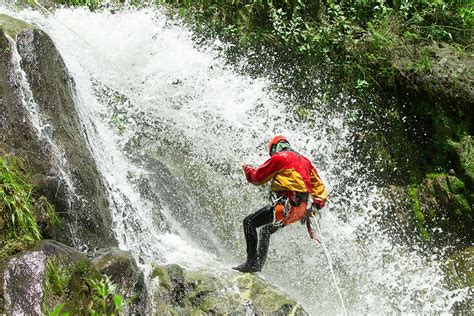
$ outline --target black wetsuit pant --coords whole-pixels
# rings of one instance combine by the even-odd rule
[[[253,264],[258,264],[261,268],[264,265],[269,247],[270,235],[277,231],[277,230],[283,226],[277,226],[273,225],[274,215],[274,207],[270,204],[247,216],[243,221],[243,224],[247,248],[247,262]],[[262,227],[260,230],[260,238],[258,238],[257,231],[258,227]]]

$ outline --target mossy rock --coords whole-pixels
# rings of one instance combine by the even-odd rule
[[[449,235],[453,237],[452,239],[459,239],[463,245],[469,240],[472,234],[473,222],[473,218],[472,209],[469,203],[466,193],[466,186],[464,182],[454,175],[442,174],[432,174],[427,176],[421,184],[412,186],[409,192],[411,198],[414,217],[416,223],[422,236],[426,240],[429,233],[435,231],[439,238],[444,238]],[[442,232],[437,229],[441,228]]]
[[[200,272],[188,272],[187,277],[195,286],[192,293],[190,295],[191,304],[206,314],[245,314],[245,307],[239,303],[239,295],[229,289],[223,284],[223,280],[214,276]]]
[[[408,54],[397,54],[397,60],[393,60],[400,72],[400,83],[412,90],[416,90],[421,95],[427,96],[434,99],[439,98],[444,100],[455,101],[464,104],[471,104],[474,100],[474,94],[472,90],[472,81],[474,62],[472,58],[468,52],[461,52],[457,50],[452,46],[442,44],[434,43],[428,46],[420,47]],[[416,71],[413,66],[413,63],[420,63],[423,58],[422,54],[428,57],[429,68],[424,71]],[[403,52],[400,49],[399,53]]]
[[[247,273],[248,274],[239,275],[237,279],[237,283],[244,299],[251,301],[253,305],[257,308],[260,313],[265,314],[283,314],[300,315],[305,313],[301,306],[295,302],[289,301],[287,296],[277,291],[274,287],[270,286],[263,280]]]
[[[102,254],[101,254],[92,260],[92,263],[97,270],[108,277],[115,284],[117,291],[122,297],[126,301],[130,302],[127,307],[127,312],[130,314],[136,314],[141,315],[145,314],[145,310],[147,294],[143,273],[139,268],[133,256],[127,251],[125,251],[115,248]]]
[[[453,290],[470,288],[474,288],[474,247],[471,246],[450,256],[446,263],[445,269],[446,281],[449,288]],[[456,311],[460,314],[474,314],[474,297],[471,296],[456,306]]]
[[[169,276],[168,272],[166,268],[161,266],[157,266],[153,268],[152,277],[154,278],[158,278],[159,284],[161,291],[167,291],[171,289],[171,280]]]
[[[160,313],[168,315],[210,315],[241,315],[250,312],[261,315],[280,314],[286,314],[307,315],[300,305],[280,291],[263,280],[252,274],[243,274],[235,272],[218,272],[214,274],[201,271],[187,271],[176,265],[157,265],[154,269],[152,275],[158,279],[160,286],[160,292],[155,298],[155,305],[160,306]]]
[[[16,19],[4,14],[0,14],[0,29],[13,38],[16,38],[18,34],[24,31],[31,30],[33,30],[35,27],[30,24],[20,20]]]
[[[463,170],[465,176],[472,185],[474,185],[474,138],[469,135],[463,137],[459,143],[455,144],[456,151],[459,156],[459,161],[461,166],[462,172]]]

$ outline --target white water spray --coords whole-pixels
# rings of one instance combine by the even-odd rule
[[[65,60],[77,86],[77,108],[93,148],[93,153],[109,190],[115,232],[121,248],[130,250],[140,262],[175,262],[191,269],[206,267],[223,269],[244,258],[244,245],[241,221],[245,215],[266,203],[264,192],[246,184],[240,170],[240,160],[259,164],[266,159],[265,142],[276,132],[285,134],[298,151],[313,156],[321,175],[333,192],[327,209],[323,212],[320,223],[328,253],[332,259],[348,312],[370,314],[392,313],[447,312],[465,293],[450,292],[444,287],[439,262],[425,258],[395,243],[373,218],[387,206],[380,189],[360,175],[361,166],[351,158],[350,142],[351,132],[342,113],[334,117],[323,103],[317,112],[310,113],[311,120],[308,124],[297,121],[292,113],[296,107],[268,89],[269,81],[239,75],[227,68],[214,50],[221,44],[196,49],[189,31],[157,10],[149,9],[128,11],[92,13],[82,9],[59,9],[50,18],[31,11],[9,13],[38,25],[51,35]],[[301,226],[295,224],[273,234],[267,263],[261,275],[294,297],[312,314],[342,313],[325,257],[320,248],[314,247]],[[82,42],[61,24],[65,24],[89,43]],[[114,63],[127,72],[116,71]]]

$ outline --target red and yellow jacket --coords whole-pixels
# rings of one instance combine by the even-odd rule
[[[244,170],[247,179],[251,184],[260,185],[272,180],[271,187],[271,191],[302,192],[306,192],[311,193],[314,201],[323,207],[327,199],[327,191],[315,168],[309,160],[303,156],[293,151],[280,151],[275,154],[258,168],[253,168],[245,165]]]

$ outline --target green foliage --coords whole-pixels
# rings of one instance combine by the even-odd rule
[[[45,293],[45,301],[47,302],[51,301],[56,297],[60,297],[65,295],[69,283],[71,279],[71,272],[62,265],[55,259],[49,258],[46,262],[45,285],[44,283]],[[49,309],[47,303],[44,303],[43,309],[46,315],[51,316],[58,316],[60,315],[67,316],[70,314],[66,312],[62,313],[63,308],[64,309],[65,303],[57,304],[51,312]]]
[[[430,73],[432,70],[432,66],[431,61],[429,56],[429,52],[425,47],[422,51],[421,57],[414,66],[414,68],[415,72],[419,74]]]
[[[0,157],[0,230],[1,234],[0,245],[0,256],[4,257],[15,253],[25,249],[41,238],[41,233],[38,225],[37,218],[45,220],[47,226],[55,225],[58,221],[53,208],[46,198],[38,195],[34,187],[28,174],[25,169],[21,160],[14,157]]]
[[[75,315],[79,314],[96,315],[116,315],[122,312],[127,303],[123,300],[122,296],[116,293],[115,285],[110,281],[108,277],[100,274],[86,261],[80,261],[70,265],[65,265],[60,258],[49,258],[46,263],[46,270],[43,312],[47,315]]]
[[[125,305],[123,299],[120,295],[115,294],[115,286],[110,280],[107,276],[100,279],[89,279],[88,282],[92,289],[92,296],[93,306],[91,309],[91,315],[97,315],[108,314],[106,315],[116,314],[122,311]]]
[[[460,162],[462,168],[466,176],[471,183],[474,184],[474,137],[470,136],[464,136],[460,138],[460,143],[454,143],[453,146],[459,154]]]
[[[456,177],[448,177],[448,185],[451,192],[455,194],[464,194],[465,184],[465,183]]]
[[[45,283],[46,281],[45,287],[50,290],[52,294],[59,296],[63,295],[71,277],[71,274],[61,265],[56,262],[56,260],[49,259],[46,263],[46,278]]]
[[[69,6],[86,6],[90,8],[90,9],[94,9],[97,8],[102,1],[103,0],[52,0],[56,3]]]
[[[430,239],[430,235],[426,227],[426,224],[425,217],[421,209],[420,203],[418,197],[418,190],[416,186],[412,185],[408,190],[408,192],[412,202],[413,216],[421,238],[426,241]]]
[[[65,304],[59,304],[51,311],[46,311],[45,314],[47,316],[69,316],[69,313],[66,312],[62,313],[62,311],[64,307]]]

